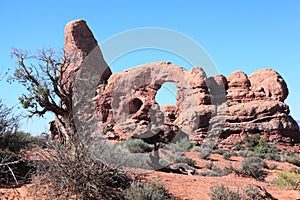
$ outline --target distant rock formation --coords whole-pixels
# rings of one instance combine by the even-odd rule
[[[238,142],[244,133],[252,134],[259,133],[271,141],[286,141],[286,137],[291,142],[300,142],[300,136],[298,124],[289,114],[289,107],[284,102],[288,95],[288,88],[282,77],[275,71],[271,69],[265,69],[259,70],[248,76],[241,71],[234,72],[228,77],[218,75],[208,78],[202,68],[196,67],[189,71],[179,66],[166,62],[155,62],[136,67],[112,74],[104,59],[100,49],[92,33],[83,20],[76,20],[67,24],[65,31],[65,53],[78,55],[80,63],[72,68],[77,74],[77,78],[87,73],[97,74],[99,82],[95,98],[90,97],[92,93],[86,96],[90,99],[95,99],[95,114],[98,122],[104,133],[122,139],[134,137],[151,138],[157,135],[171,140],[177,135],[187,135],[192,141],[200,142],[209,137],[215,137],[221,138],[230,143]],[[178,89],[176,96],[176,106],[165,105],[161,109],[155,100],[155,96],[157,92],[165,82],[174,82]],[[76,91],[89,90],[89,86],[84,82],[79,82],[81,87]],[[91,108],[88,103],[87,107]]]

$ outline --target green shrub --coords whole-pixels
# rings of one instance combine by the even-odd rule
[[[295,155],[296,154],[289,153],[287,154],[285,154],[283,155],[281,160],[284,162],[287,162],[295,165],[299,167],[300,167],[300,158]]]
[[[253,177],[256,179],[261,180],[265,174],[264,166],[265,168],[267,165],[261,158],[255,157],[250,157],[248,158],[244,158],[242,162],[241,171],[242,174]]]
[[[238,173],[238,170],[235,168],[230,164],[230,165],[228,168],[227,166],[222,170],[222,174],[225,176],[230,174],[233,173]]]
[[[200,152],[202,148],[199,146],[193,145],[193,146],[190,150],[190,152]]]
[[[29,133],[27,133],[20,131],[16,131],[18,132],[12,132],[6,133],[0,136],[0,148],[3,149],[7,149],[13,152],[17,152],[16,153],[20,152],[21,149],[26,149],[30,147],[32,147],[33,141],[33,140]]]
[[[277,161],[280,161],[281,159],[280,155],[277,153],[269,153],[265,154],[265,159]]]
[[[209,171],[205,171],[207,172],[201,172],[200,171],[199,176],[212,177],[221,177],[222,175],[218,173]]]
[[[215,165],[214,164],[211,160],[210,162],[206,163],[206,165],[205,165],[207,169],[213,169],[211,168]]]
[[[250,151],[242,150],[238,152],[238,156],[243,157],[243,158],[257,156],[257,154],[252,151]]]
[[[188,157],[184,155],[181,155],[177,156],[174,157],[172,155],[170,158],[172,162],[177,163],[185,163],[190,166],[194,166],[193,167],[196,165],[196,161],[191,158]]]
[[[224,153],[228,152],[222,149],[215,149],[211,151],[213,152],[211,153],[219,154],[220,155],[224,155]]]
[[[205,147],[201,149],[199,153],[199,157],[203,159],[208,159],[208,158],[210,155],[212,151],[212,149]]]
[[[204,148],[208,148],[212,150],[218,149],[216,142],[213,140],[209,140],[211,141],[208,141],[204,143],[203,143],[201,147]]]
[[[267,153],[271,154],[279,152],[277,151],[279,150],[275,147],[270,147],[265,139],[261,138],[260,137],[258,144],[254,146],[253,147],[253,151],[258,154],[269,154]]]
[[[125,190],[125,199],[128,200],[163,200],[176,199],[171,195],[170,195],[168,191],[160,181],[156,180],[152,180],[152,181],[144,183],[143,185],[139,182],[133,182],[129,188]]]
[[[294,189],[295,190],[300,190],[300,174],[295,172],[278,171],[277,173],[278,177],[273,181],[274,183],[275,184],[282,188]]]
[[[243,141],[246,145],[246,146],[250,148],[252,147],[252,148],[256,146],[257,144],[258,146],[259,141],[261,138],[260,139],[260,134],[255,134],[252,136],[250,136],[246,133],[244,136]]]
[[[223,172],[221,168],[216,166],[213,166],[212,169],[213,171],[219,174],[222,174]]]
[[[227,151],[227,153],[226,151],[223,155],[223,158],[226,160],[230,160],[230,159],[232,155],[232,153]]]
[[[190,142],[188,138],[184,137],[185,138],[182,138],[175,143],[171,143],[167,145],[164,146],[166,147],[163,147],[171,151],[176,152],[187,152],[191,150],[189,149],[192,149],[194,145]]]
[[[218,185],[217,185],[212,188],[210,195],[211,200],[240,200],[242,199],[240,195],[236,192],[232,190],[231,190],[227,187],[222,184]]]
[[[243,148],[242,144],[239,143],[233,148],[238,151],[243,150],[244,150],[244,146]]]
[[[139,139],[130,139],[120,142],[120,144],[121,146],[128,149],[131,153],[138,153],[151,152],[153,148],[152,146],[144,142],[143,140]]]

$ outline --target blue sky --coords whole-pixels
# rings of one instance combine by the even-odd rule
[[[85,1],[0,1],[1,32],[0,37],[0,69],[13,68],[14,62],[9,55],[12,48],[17,48],[29,50],[33,53],[44,47],[63,48],[63,34],[65,23],[78,18],[85,19],[92,30],[100,45],[109,38],[121,32],[137,28],[150,27],[160,27],[174,30],[191,38],[205,49],[215,64],[219,72],[227,76],[235,70],[242,70],[249,75],[256,70],[269,67],[278,71],[288,84],[290,94],[286,102],[290,107],[292,116],[296,119],[300,119],[299,93],[300,73],[300,1],[295,0],[277,1],[266,0],[262,1],[235,1],[231,0],[223,1],[178,1],[174,0],[170,1]],[[165,60],[188,68],[192,67],[184,60],[167,52],[150,50],[129,53],[111,64],[113,71],[121,71],[125,68],[135,66],[147,62]],[[24,91],[19,85],[8,85],[4,80],[0,84],[0,96],[7,105],[12,106],[18,103],[17,98]],[[36,120],[23,121],[23,128],[35,134],[45,130],[47,126],[46,121]]]

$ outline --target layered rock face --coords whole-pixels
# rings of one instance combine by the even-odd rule
[[[243,73],[239,71],[232,73],[227,79],[228,83],[227,96],[226,122],[223,130],[220,136],[225,138],[235,133],[237,134],[244,133],[260,133],[265,135],[268,139],[272,141],[274,140],[279,141],[287,137],[289,142],[291,140],[299,143],[300,135],[298,130],[298,126],[294,119],[288,114],[290,113],[289,108],[284,102],[288,95],[288,89],[286,84],[282,77],[275,71],[271,69],[263,69],[255,72],[248,77]]]
[[[75,54],[79,61],[70,68],[70,73],[76,73],[74,92],[75,105],[74,109],[79,121],[88,121],[92,118],[97,121],[103,132],[109,137],[123,139],[134,137],[147,138],[152,138],[157,135],[171,141],[176,135],[187,135],[192,141],[201,142],[206,138],[215,136],[226,139],[225,141],[238,141],[244,133],[259,133],[266,136],[271,141],[279,141],[287,138],[291,141],[300,142],[300,135],[297,123],[289,114],[289,108],[284,102],[288,95],[287,85],[281,76],[275,71],[271,69],[264,69],[256,71],[248,77],[245,73],[238,71],[234,72],[228,77],[218,75],[208,78],[202,68],[196,67],[189,71],[179,66],[166,62],[154,62],[112,74],[104,59],[100,49],[92,33],[83,20],[77,20],[67,24],[65,31],[65,51],[67,55]],[[156,94],[165,82],[174,82],[178,90],[176,94],[177,106],[167,105],[160,107],[155,100]],[[93,98],[95,105],[91,105]]]
[[[110,78],[107,85],[102,85],[99,87],[97,100],[97,112],[100,117],[100,124],[105,128],[105,124],[114,124],[117,133],[125,138],[135,135],[142,137],[146,137],[160,131],[168,130],[168,126],[172,125],[176,127],[181,131],[189,136],[191,140],[199,142],[203,140],[207,137],[216,136],[223,138],[234,137],[233,134],[241,134],[248,133],[253,134],[260,133],[266,135],[270,141],[279,141],[286,137],[295,142],[299,141],[300,137],[297,124],[289,114],[289,108],[284,102],[288,94],[286,84],[283,79],[278,73],[271,69],[265,69],[254,72],[249,79],[246,74],[240,71],[233,72],[228,78],[221,75],[213,77],[207,78],[204,71],[201,68],[197,67],[189,71],[170,63],[161,62],[159,63],[151,63],[114,74]],[[161,109],[155,101],[155,95],[164,82],[174,82],[178,88],[177,95],[177,106],[165,105]],[[144,135],[145,130],[152,132]],[[262,75],[267,75],[263,80]]]

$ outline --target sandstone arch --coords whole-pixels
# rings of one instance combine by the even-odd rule
[[[104,99],[108,99],[111,103],[111,110],[108,118],[101,123],[115,123],[118,128],[122,132],[128,132],[128,126],[133,134],[141,128],[151,130],[154,132],[158,130],[165,124],[164,113],[160,110],[159,106],[155,100],[155,95],[162,85],[167,82],[174,82],[178,90],[176,97],[177,100],[175,114],[176,118],[173,123],[179,127],[183,132],[192,133],[200,128],[208,129],[211,112],[209,108],[211,101],[207,86],[205,81],[206,75],[202,68],[196,67],[189,71],[179,66],[166,62],[155,62],[125,70],[126,71],[113,74],[108,80],[108,84],[102,87],[99,98],[102,103]],[[134,107],[134,102],[137,98],[141,107],[135,111]],[[108,112],[99,104],[100,109],[99,115],[103,115]]]

